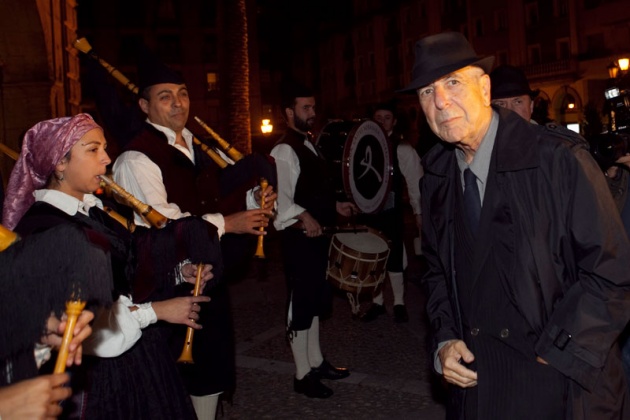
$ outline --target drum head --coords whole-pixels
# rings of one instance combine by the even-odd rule
[[[389,248],[386,240],[377,234],[369,232],[360,232],[356,233],[348,232],[334,234],[343,245],[361,253],[376,254],[386,252]]]
[[[365,213],[377,213],[385,203],[392,186],[393,164],[391,150],[385,134],[381,127],[375,121],[367,120],[355,125],[349,134],[344,149],[342,176],[345,190],[347,194],[361,211]]]

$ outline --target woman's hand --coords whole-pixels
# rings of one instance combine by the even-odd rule
[[[191,297],[179,297],[161,301],[152,301],[152,307],[156,314],[158,320],[162,320],[170,323],[181,324],[197,329],[201,329],[202,325],[195,323],[199,319],[200,303],[209,302],[211,297],[203,296]]]
[[[181,271],[182,276],[184,277],[185,281],[192,284],[196,284],[197,270],[198,265],[188,263],[182,266]],[[211,264],[204,264],[201,275],[201,279],[200,294],[204,289],[207,281],[213,278],[212,268],[213,268]]]
[[[62,408],[58,403],[70,397],[71,393],[71,388],[61,386],[68,381],[69,377],[67,373],[61,374],[45,375],[37,377],[33,379],[21,381],[12,385],[0,388],[0,416],[3,420],[26,419],[56,419],[62,412]]]
[[[73,337],[68,349],[69,352],[66,364],[68,368],[74,364],[80,365],[82,361],[82,342],[93,332],[89,324],[94,318],[94,313],[88,310],[83,310],[81,314],[78,318],[73,333]],[[66,327],[68,317],[64,314],[61,321],[53,314],[48,317],[46,333],[40,340],[42,344],[48,345],[58,350]]]
[[[260,208],[262,196],[266,199],[264,204],[263,209],[273,210],[274,206],[274,203],[277,198],[277,193],[273,191],[273,186],[268,185],[263,192],[260,188],[254,191],[254,196],[255,200]]]

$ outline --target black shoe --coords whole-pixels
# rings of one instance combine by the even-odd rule
[[[321,383],[318,377],[311,372],[309,372],[303,379],[299,380],[294,377],[294,391],[300,394],[304,394],[306,396],[310,398],[319,398],[324,399],[329,397],[333,395],[333,391]]]
[[[315,376],[320,379],[339,380],[347,377],[351,374],[347,368],[337,368],[333,367],[330,363],[324,360],[319,367],[312,368],[310,374]]]
[[[380,316],[386,313],[384,306],[379,304],[373,303],[368,309],[361,317],[361,321],[366,322],[370,322],[374,320]]]
[[[409,319],[407,311],[405,305],[394,305],[393,309],[394,313],[394,321],[397,323],[404,323],[408,322]]]

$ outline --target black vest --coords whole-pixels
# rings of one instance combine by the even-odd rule
[[[174,147],[168,144],[168,140],[164,134],[149,124],[145,124],[145,129],[133,139],[126,149],[128,151],[137,151],[143,153],[160,168],[165,188],[168,195],[168,201],[177,204],[183,212],[189,212],[194,215],[219,212],[219,198],[220,194],[219,181],[219,174],[220,168],[201,150],[195,144],[193,148],[195,153],[195,163]]]
[[[287,144],[294,150],[298,158],[300,166],[300,172],[296,186],[294,198],[294,202],[305,209],[323,226],[333,226],[336,221],[336,205],[334,185],[328,171],[326,162],[320,154],[315,154],[304,144],[305,136],[292,129],[288,129],[286,134],[279,140],[278,144]]]

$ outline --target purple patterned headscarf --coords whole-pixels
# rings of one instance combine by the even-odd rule
[[[73,117],[67,117],[57,118],[40,122],[27,131],[24,137],[21,153],[13,169],[8,183],[4,205],[2,224],[9,229],[13,230],[24,214],[34,202],[33,192],[45,186],[56,166],[84,134],[93,129],[101,127],[87,114],[79,114]]]

